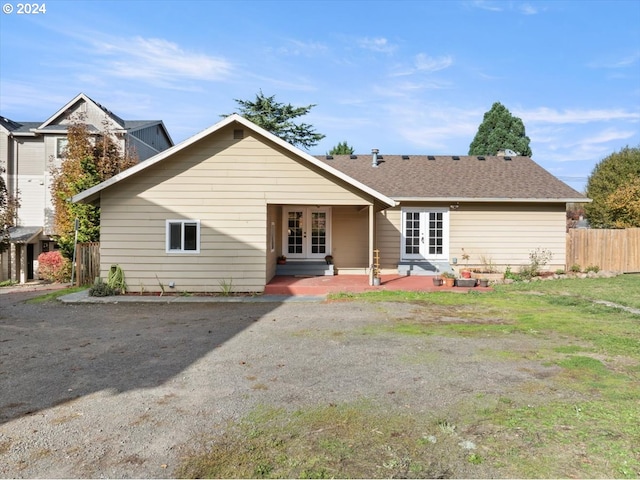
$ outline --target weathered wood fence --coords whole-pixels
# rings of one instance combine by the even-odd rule
[[[96,277],[100,275],[100,267],[99,242],[89,242],[85,243],[78,243],[76,251],[76,265],[75,286],[92,285]]]
[[[602,270],[607,270],[627,273],[640,272],[640,228],[630,228],[626,229],[570,229],[567,235],[566,254],[567,270],[573,265],[580,265],[583,269],[589,266],[597,266]]]

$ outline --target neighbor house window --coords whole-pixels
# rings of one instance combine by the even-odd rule
[[[166,253],[199,253],[200,249],[200,220],[166,220]]]
[[[56,141],[56,158],[58,159],[62,159],[66,157],[68,144],[68,139],[66,138],[57,138]]]

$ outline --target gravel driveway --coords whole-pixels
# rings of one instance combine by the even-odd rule
[[[223,421],[239,418],[259,404],[291,407],[346,402],[364,398],[375,399],[395,407],[433,413],[450,409],[461,399],[487,393],[513,392],[529,381],[543,382],[552,369],[532,362],[527,365],[482,358],[483,349],[536,349],[535,339],[512,336],[491,339],[430,337],[392,334],[376,328],[413,315],[430,316],[427,307],[409,304],[371,304],[351,302],[269,303],[167,303],[65,304],[55,302],[33,305],[22,302],[37,293],[0,295],[0,477],[100,477],[119,478],[170,477],[185,451]]]

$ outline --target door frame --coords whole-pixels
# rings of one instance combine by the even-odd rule
[[[324,259],[326,255],[331,255],[332,232],[331,225],[332,223],[330,206],[287,205],[283,206],[282,219],[282,254],[288,258],[300,260],[315,260]],[[288,223],[288,214],[292,211],[303,211],[303,225],[302,227],[304,240],[302,246],[303,253],[299,254],[288,252],[288,232],[289,228]],[[308,234],[311,230],[312,212],[326,212],[325,239],[325,252],[316,254],[311,254],[312,244],[312,235]]]
[[[400,254],[401,260],[426,261],[448,261],[449,257],[449,243],[450,239],[449,224],[449,209],[445,207],[403,207],[401,210],[401,227]],[[418,254],[407,254],[405,249],[407,237],[407,222],[406,213],[418,213],[420,222],[419,227],[421,240]],[[428,243],[429,233],[429,213],[442,213],[442,253],[429,254],[429,247]]]

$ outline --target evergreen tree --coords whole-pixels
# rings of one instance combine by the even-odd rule
[[[640,227],[640,146],[632,148],[627,146],[620,151],[613,153],[599,162],[595,167],[590,176],[587,183],[586,194],[593,202],[585,205],[585,211],[591,227],[598,228],[619,228]]]
[[[344,154],[350,155],[354,153],[354,149],[348,145],[346,141],[339,143],[331,149],[328,153],[330,155],[346,155]]]
[[[530,139],[526,136],[524,124],[520,118],[512,116],[509,110],[500,103],[496,101],[489,111],[484,114],[483,121],[479,127],[476,135],[470,145],[469,151],[469,155],[496,155],[499,150],[509,149],[514,151],[523,156],[531,156],[532,152],[529,145]]]
[[[88,204],[75,204],[68,201],[71,197],[111,177],[137,163],[137,159],[128,153],[121,152],[119,146],[108,131],[105,122],[103,132],[93,139],[83,117],[77,117],[69,126],[67,132],[68,143],[61,166],[52,170],[52,183],[51,188],[54,206],[54,228],[56,232],[56,240],[64,256],[72,259],[75,237],[75,219],[79,219],[78,242],[99,241],[100,231],[100,211],[98,205]]]
[[[295,146],[300,146],[307,149],[315,145],[326,136],[315,132],[312,125],[304,123],[296,123],[291,120],[307,114],[316,104],[300,107],[295,107],[290,104],[283,104],[275,101],[275,96],[265,97],[261,89],[254,101],[233,99],[239,106],[239,114],[285,141]]]

